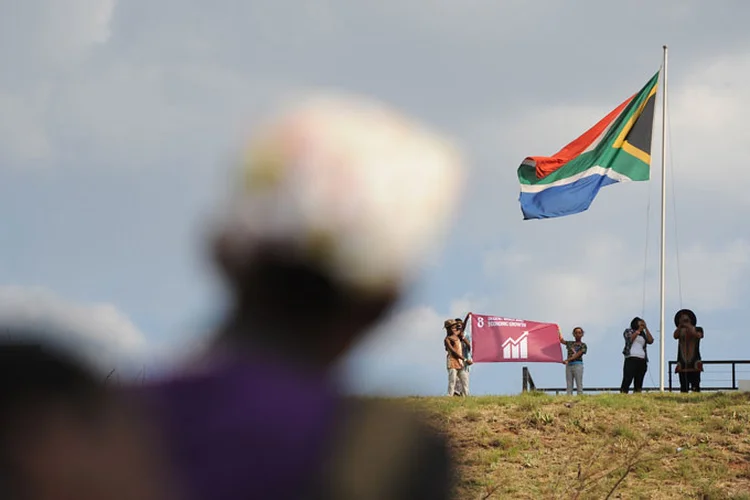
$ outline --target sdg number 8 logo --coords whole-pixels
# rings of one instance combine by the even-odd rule
[[[479,328],[483,328],[484,324],[484,318],[482,317],[477,317],[477,325]]]

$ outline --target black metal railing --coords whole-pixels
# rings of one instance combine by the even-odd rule
[[[701,375],[701,390],[738,390],[737,374],[747,373],[750,380],[750,360],[702,360],[704,366],[704,370]],[[673,391],[674,366],[678,363],[675,361],[669,361],[668,377],[669,383],[668,382],[669,392]],[[730,385],[718,386],[706,385],[706,382],[718,382],[725,383],[731,381]],[[730,365],[730,369],[729,373],[724,373],[719,369],[714,368],[724,365]],[[748,369],[738,370],[737,365],[748,366]]]
[[[738,375],[747,374],[745,378],[750,379],[750,360],[703,360],[704,370],[701,377],[701,391],[729,391],[738,390]],[[535,391],[559,394],[567,392],[565,387],[536,387],[528,367],[524,366],[522,370],[522,392]],[[675,361],[669,361],[668,368],[668,385],[664,391],[672,392],[679,389],[679,385],[673,387]],[[584,386],[583,393],[619,392],[620,387],[590,387]],[[642,387],[644,392],[660,391],[659,387]],[[718,367],[730,366],[729,371],[723,371]],[[743,368],[747,365],[747,369],[738,369],[738,364]]]

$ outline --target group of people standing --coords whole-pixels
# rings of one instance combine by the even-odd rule
[[[691,309],[682,309],[675,313],[673,338],[678,341],[677,365],[675,370],[679,377],[680,385],[680,392],[700,392],[700,375],[703,370],[700,348],[700,342],[704,335],[703,327],[697,326],[697,317]],[[620,387],[620,393],[628,393],[632,384],[634,393],[642,392],[643,382],[648,369],[648,346],[654,343],[654,339],[644,319],[635,316],[628,327],[623,332],[624,346],[622,353],[624,357],[622,381]],[[447,353],[448,383],[448,395],[468,396],[469,367],[472,363],[471,356],[471,341],[464,335],[465,323],[460,318],[445,320],[444,327],[446,331],[445,346]],[[559,334],[559,342],[566,347],[566,356],[563,362],[566,367],[566,393],[572,396],[574,384],[578,395],[583,394],[583,357],[587,352],[587,345],[582,340],[585,331],[578,325],[572,332],[574,340],[565,340],[561,330]]]
[[[673,338],[678,341],[677,361],[675,371],[679,375],[680,392],[685,393],[691,391],[700,392],[700,373],[704,370],[700,350],[700,342],[704,335],[703,327],[697,326],[697,317],[691,309],[681,309],[674,316],[675,329],[673,333]],[[632,382],[634,392],[641,392],[644,378],[648,368],[648,360],[647,347],[655,341],[643,318],[635,317],[631,322],[630,327],[623,332],[625,344],[623,351],[625,358],[623,368],[623,377],[620,392],[627,393]]]

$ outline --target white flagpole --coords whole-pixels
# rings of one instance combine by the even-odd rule
[[[666,333],[665,316],[665,260],[666,250],[665,246],[666,228],[666,169],[667,117],[667,63],[668,47],[664,44],[663,49],[662,84],[662,125],[661,158],[661,227],[660,250],[660,391],[664,392],[665,366],[665,337]]]

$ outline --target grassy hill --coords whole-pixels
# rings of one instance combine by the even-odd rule
[[[498,498],[557,498],[750,499],[750,397],[747,393],[657,394],[604,394],[579,397],[551,396],[540,393],[529,393],[518,396],[455,398],[407,398],[407,404],[424,412],[431,423],[450,438],[458,467],[457,499]]]

